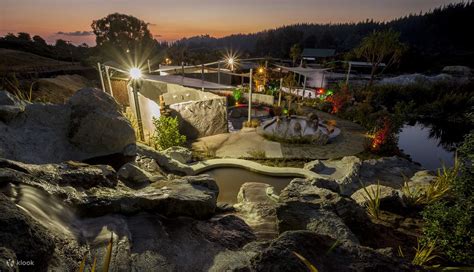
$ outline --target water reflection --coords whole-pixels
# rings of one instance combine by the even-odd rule
[[[401,131],[399,134],[399,147],[415,161],[421,164],[424,168],[432,170],[439,168],[444,164],[447,166],[452,166],[454,161],[454,154],[457,147],[462,143],[464,136],[468,133],[470,129],[469,127],[454,123],[438,122],[416,122],[412,123],[409,123],[402,127]]]

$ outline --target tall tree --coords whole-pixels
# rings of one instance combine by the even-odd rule
[[[148,28],[148,24],[137,18],[129,15],[114,13],[98,20],[94,20],[91,26],[96,37],[97,46],[105,53],[112,53],[115,55],[109,56],[117,60],[124,56],[128,56],[125,61],[133,61],[136,66],[138,58],[141,63],[146,59],[146,55],[150,54],[150,48],[152,48],[154,40]]]
[[[301,52],[301,48],[299,44],[294,44],[290,49],[290,54],[289,54],[292,60],[294,66],[299,56],[300,58]]]
[[[376,31],[364,38],[359,46],[354,49],[356,56],[363,59],[371,64],[371,77],[368,85],[371,86],[378,70],[378,69],[384,61],[385,65],[380,73],[393,64],[398,63],[401,57],[406,50],[407,46],[399,41],[400,34],[401,33],[391,30]]]
[[[31,41],[31,37],[29,33],[23,32],[19,32],[17,37],[18,39],[19,40],[29,42]]]
[[[32,39],[33,39],[34,43],[40,46],[46,46],[47,44],[45,40],[40,36],[38,35],[34,35]]]

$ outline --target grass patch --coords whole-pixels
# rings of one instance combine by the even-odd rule
[[[266,154],[265,150],[260,150],[257,149],[253,150],[247,151],[247,154],[252,157],[255,158],[260,159],[264,159],[266,158]]]
[[[380,186],[379,182],[378,182],[375,189],[375,191],[373,187],[370,191],[366,186],[363,185],[363,189],[365,194],[363,194],[364,199],[366,200],[366,204],[365,204],[367,212],[369,215],[377,219],[379,219],[380,213]]]

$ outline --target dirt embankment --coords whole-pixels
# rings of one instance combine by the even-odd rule
[[[38,80],[34,83],[34,87],[33,98],[40,101],[54,103],[63,103],[77,91],[80,89],[87,87],[96,87],[94,82],[89,80],[84,77],[77,75],[62,75],[52,78],[42,78]]]

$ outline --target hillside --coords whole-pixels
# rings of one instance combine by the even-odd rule
[[[71,63],[69,62],[60,61],[49,58],[44,57],[30,53],[22,51],[7,49],[0,48],[0,72],[9,71],[19,71],[27,69],[41,68],[55,68],[67,66],[71,66]]]
[[[207,35],[182,39],[174,44],[174,47],[197,48],[203,48],[219,50],[233,48],[241,53],[255,56],[288,57],[290,47],[294,44],[299,44],[303,47],[334,48],[340,53],[349,51],[360,43],[363,38],[373,31],[382,29],[391,28],[401,33],[401,40],[409,45],[410,49],[403,64],[412,68],[426,69],[427,67],[458,64],[474,66],[474,42],[468,30],[474,15],[474,2],[470,1],[465,3],[453,4],[441,7],[425,13],[412,14],[387,22],[376,22],[372,20],[368,20],[356,23],[332,24],[301,24],[286,26],[249,34],[237,34],[220,38],[214,38]]]

